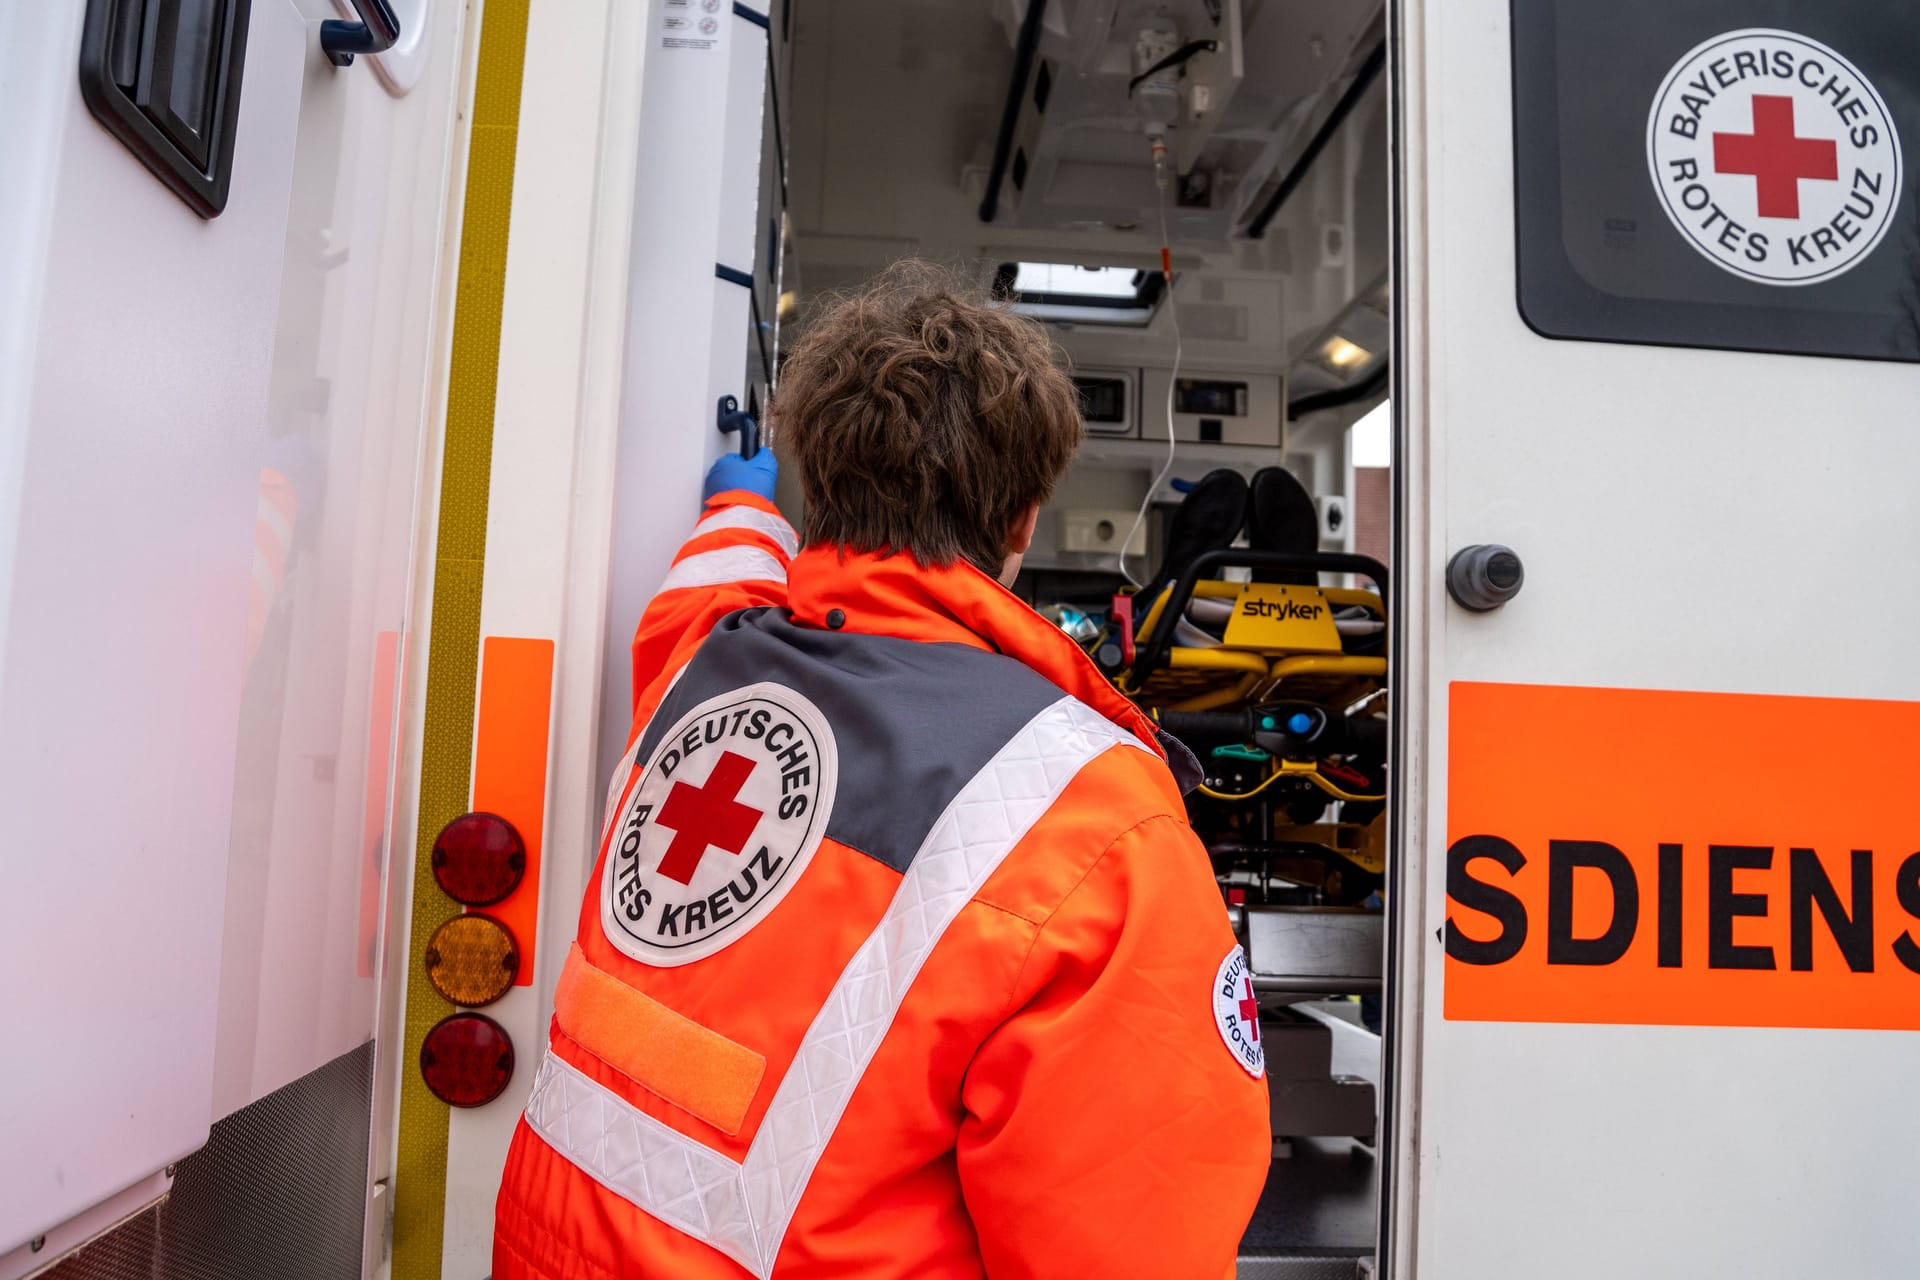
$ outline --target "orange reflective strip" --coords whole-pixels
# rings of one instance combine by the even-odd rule
[[[1451,685],[1444,1015],[1449,1020],[1920,1030],[1920,836],[1910,780],[1920,773],[1920,703],[1742,694],[1469,683]]]
[[[361,978],[376,977],[376,964],[381,928],[381,890],[386,862],[386,842],[393,769],[395,698],[401,651],[399,632],[388,631],[377,634],[374,654],[366,752],[361,840],[362,860],[357,958]]]
[[[576,943],[571,948],[555,995],[555,1019],[562,1033],[645,1089],[731,1136],[740,1131],[766,1068],[766,1058],[671,1009],[592,965]]]
[[[263,562],[269,572],[273,587],[277,588],[284,574],[286,557],[288,549],[280,540],[280,533],[265,521],[256,519],[254,554],[258,562]]]
[[[526,848],[527,864],[521,884],[506,900],[486,910],[513,933],[523,958],[515,982],[522,987],[532,984],[546,792],[554,649],[552,640],[493,636],[484,639],[473,773],[472,808],[504,817],[519,833]]]

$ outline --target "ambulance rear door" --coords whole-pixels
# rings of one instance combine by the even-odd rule
[[[1920,1144],[1920,715],[1920,589],[1908,564],[1920,533],[1914,474],[1920,459],[1920,210],[1909,162],[1920,143],[1920,9],[1859,0],[1399,0],[1395,16],[1398,564],[1398,837],[1382,1262],[1386,1275],[1459,1280],[1920,1275],[1911,1157]]]

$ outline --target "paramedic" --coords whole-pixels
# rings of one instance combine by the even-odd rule
[[[1074,394],[1042,329],[919,267],[902,267],[821,315],[793,349],[768,416],[780,453],[799,469],[807,519],[801,541],[772,505],[772,453],[722,459],[710,478],[704,512],[640,624],[634,645],[634,736],[611,785],[596,867],[556,996],[551,1042],[511,1148],[496,1211],[495,1278],[745,1277],[1225,1278],[1270,1163],[1268,1108],[1252,994],[1206,855],[1185,821],[1177,777],[1192,781],[1196,763],[1109,686],[1072,641],[1005,590],[1082,432]]]

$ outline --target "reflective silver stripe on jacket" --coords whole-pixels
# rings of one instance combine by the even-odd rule
[[[790,525],[784,518],[748,506],[733,506],[707,516],[696,524],[692,536],[697,537],[728,529],[742,529],[762,534],[783,548],[790,557],[799,550],[799,539]]]
[[[961,789],[929,832],[878,924],[843,970],[782,1079],[742,1163],[736,1163],[646,1114],[549,1052],[541,1066],[524,1116],[535,1133],[594,1180],[646,1212],[724,1253],[761,1278],[768,1277],[805,1188],[847,1105],[925,961],[960,911],[1087,763],[1114,745],[1145,746],[1081,702],[1066,696],[1034,717]]]
[[[755,546],[735,546],[704,552],[689,556],[675,563],[659,588],[660,593],[678,589],[753,581],[785,582],[787,578],[786,566],[770,552]]]

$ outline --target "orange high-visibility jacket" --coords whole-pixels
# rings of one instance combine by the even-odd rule
[[[648,610],[634,642],[635,734],[611,787],[598,860],[557,994],[550,1045],[512,1144],[496,1211],[495,1280],[752,1277],[1203,1278],[1227,1276],[1270,1163],[1268,1104],[1250,985],[1204,850],[1188,827],[1167,755],[1189,770],[1193,759],[1111,689],[1072,641],[976,569],[807,549],[769,503],[737,491],[713,499]]]

